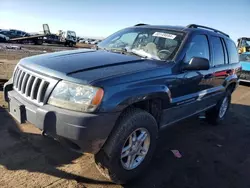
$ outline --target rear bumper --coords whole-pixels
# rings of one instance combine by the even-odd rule
[[[250,83],[250,79],[248,80],[243,79],[239,79],[240,82],[246,82]]]
[[[15,91],[11,90],[12,91],[5,91],[6,95],[5,98],[8,98],[9,106],[13,109],[10,109],[10,113],[16,118],[15,114],[16,110],[12,108],[17,108],[22,109],[21,118],[21,123],[27,121],[33,124],[42,131],[58,140],[72,149],[77,150],[83,152],[93,153],[97,153],[103,145],[115,124],[116,120],[120,113],[109,113],[91,114],[72,111],[55,107],[50,105],[38,106],[32,104],[26,100]]]

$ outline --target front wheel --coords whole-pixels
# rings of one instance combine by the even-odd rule
[[[128,109],[122,116],[115,129],[112,133],[101,151],[95,156],[95,160],[97,165],[98,170],[107,178],[114,182],[119,184],[123,184],[139,175],[144,172],[148,165],[153,155],[155,149],[158,132],[157,123],[155,119],[152,115],[145,111],[138,109]]]
[[[231,92],[227,91],[221,100],[219,101],[218,102],[216,106],[206,112],[206,118],[209,123],[216,125],[220,123],[224,119],[229,108],[231,103]]]

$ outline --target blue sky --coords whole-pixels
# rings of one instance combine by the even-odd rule
[[[243,36],[250,36],[250,0],[173,0],[127,0],[125,1],[111,0],[35,0],[1,0],[0,7],[0,28],[10,29],[10,28],[23,30],[29,32],[37,32],[42,30],[42,23],[48,23],[52,32],[56,32],[60,29],[65,30],[72,30],[76,31],[77,35],[84,36],[90,36],[105,37],[120,29],[139,23],[143,23],[163,25],[187,25],[191,23],[201,24],[221,30],[229,34],[233,40]]]

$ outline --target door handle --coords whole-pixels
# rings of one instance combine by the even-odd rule
[[[204,75],[204,79],[209,79],[213,77],[213,74],[206,74],[208,75]]]

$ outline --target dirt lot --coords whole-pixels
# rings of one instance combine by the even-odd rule
[[[58,45],[50,45],[46,44],[42,45],[36,45],[20,44],[0,43],[0,80],[8,80],[11,76],[15,66],[20,59],[23,58],[34,55],[42,54],[52,52],[54,52],[66,50],[75,50],[79,48],[89,48],[93,46],[94,45],[84,44],[78,44],[74,47],[66,47]]]
[[[0,88],[0,187],[91,187],[116,187],[144,187],[156,188],[160,187],[179,188],[243,188],[250,187],[250,182],[249,178],[250,170],[250,99],[250,85],[241,85],[233,95],[231,108],[227,117],[223,124],[219,126],[212,126],[196,117],[191,118],[168,128],[163,131],[160,136],[157,150],[150,166],[146,173],[140,178],[125,186],[114,185],[101,176],[95,167],[93,157],[87,154],[83,155],[69,151],[53,140],[41,136],[39,131],[30,124],[18,125],[7,112],[7,105],[2,99],[3,93]],[[181,159],[174,157],[170,150],[177,149],[183,154]]]

